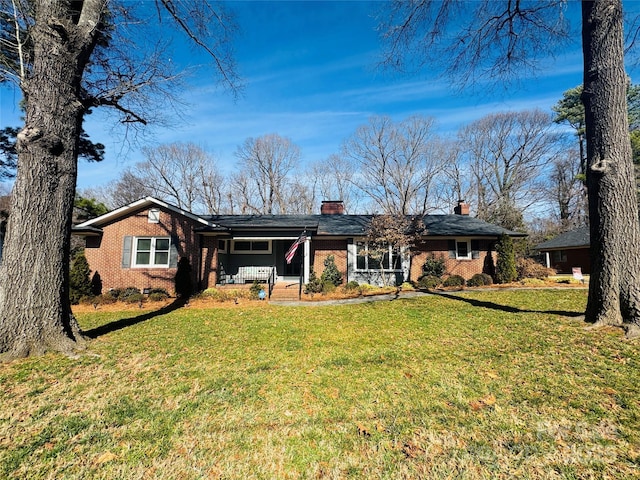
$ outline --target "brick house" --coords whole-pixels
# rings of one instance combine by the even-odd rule
[[[559,273],[567,274],[572,272],[573,268],[580,267],[583,274],[590,274],[591,261],[590,258],[590,238],[589,227],[581,227],[561,234],[550,240],[540,244],[535,247],[540,253],[544,254],[546,266],[554,269]]]
[[[341,201],[323,201],[320,215],[196,215],[150,196],[75,226],[74,233],[85,238],[85,255],[93,272],[99,274],[104,289],[134,286],[141,289],[160,287],[172,292],[178,259],[184,257],[190,260],[194,285],[200,290],[222,284],[251,282],[255,280],[277,282],[307,282],[312,268],[318,276],[323,272],[325,259],[332,254],[345,282],[381,284],[383,275],[391,275],[396,284],[419,279],[425,259],[431,255],[444,258],[448,275],[458,274],[467,279],[479,272],[489,273],[495,262],[494,243],[503,232],[515,237],[525,236],[471,217],[467,204],[460,203],[452,215],[428,215],[424,217],[425,233],[413,253],[390,250],[383,260],[384,267],[368,253],[366,234],[371,215],[346,215]],[[289,264],[285,259],[286,253],[302,232],[307,233]]]

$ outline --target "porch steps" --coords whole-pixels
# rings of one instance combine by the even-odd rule
[[[270,300],[281,301],[291,301],[298,300],[299,296],[299,285],[297,282],[293,283],[289,282],[279,282],[274,285],[274,287],[272,291]]]

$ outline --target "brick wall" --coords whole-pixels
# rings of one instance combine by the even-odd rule
[[[480,255],[478,259],[463,260],[449,259],[448,240],[428,240],[421,243],[418,247],[419,253],[411,258],[410,280],[417,281],[422,274],[422,268],[427,258],[431,257],[432,253],[436,258],[444,258],[445,262],[445,277],[452,275],[459,275],[466,279],[471,278],[474,274],[483,272],[488,274],[492,274],[491,265],[495,266],[497,258],[495,251],[488,253],[489,249],[493,242],[492,240],[479,240]]]
[[[590,258],[589,247],[584,248],[568,249],[562,251],[565,251],[567,262],[553,262],[553,252],[548,253],[551,255],[551,267],[555,269],[559,273],[568,274],[572,273],[572,267],[581,267],[582,273],[585,274],[590,274]]]
[[[215,287],[218,280],[218,273],[217,269],[218,263],[217,237],[207,236],[202,237],[202,254],[201,267],[201,282],[200,289],[205,290],[205,289]]]
[[[319,277],[324,270],[324,262],[328,256],[333,255],[334,257],[334,261],[343,278],[343,283],[347,278],[347,240],[317,240],[313,239],[312,244],[313,250],[312,255],[313,261],[312,266],[316,275]]]
[[[177,268],[122,268],[123,241],[125,236],[168,236],[175,237],[179,240],[177,244],[178,258],[185,257],[189,258],[191,264],[194,286],[197,286],[199,246],[193,231],[193,227],[201,225],[188,218],[160,208],[160,216],[159,223],[148,223],[148,207],[104,226],[102,238],[87,237],[85,252],[92,274],[99,273],[103,286],[103,292],[113,288],[120,288],[132,286],[140,289],[149,288],[165,288],[168,292],[173,293],[175,288],[174,279]]]

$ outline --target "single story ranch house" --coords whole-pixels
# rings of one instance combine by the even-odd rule
[[[573,269],[579,267],[584,274],[590,274],[591,265],[590,256],[590,236],[589,227],[581,227],[561,234],[550,240],[536,246],[537,250],[544,254],[546,266],[554,269],[559,273],[563,274],[572,273]]]
[[[490,273],[495,261],[495,241],[504,233],[516,237],[524,236],[469,216],[469,206],[461,201],[451,215],[428,215],[424,217],[425,230],[421,240],[411,253],[391,249],[381,262],[369,255],[366,234],[372,215],[345,215],[342,201],[324,201],[319,215],[197,215],[152,197],[147,197],[75,226],[74,234],[85,237],[85,254],[92,272],[100,276],[104,290],[133,286],[140,289],[163,288],[172,293],[179,258],[187,258],[191,267],[193,284],[200,290],[221,285],[258,281],[263,282],[308,282],[311,271],[321,276],[326,258],[332,256],[345,282],[380,284],[383,275],[394,275],[396,284],[419,279],[425,260],[432,255],[444,258],[447,273],[460,275],[466,279],[480,272]],[[290,263],[285,258],[292,244],[305,233]]]

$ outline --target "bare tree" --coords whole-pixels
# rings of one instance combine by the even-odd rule
[[[215,168],[215,160],[200,147],[191,143],[174,143],[143,148],[146,160],[126,170],[119,181],[122,186],[128,185],[127,191],[141,191],[195,213],[220,213],[220,211],[225,183],[223,177]]]
[[[281,193],[280,197],[284,206],[283,213],[292,214],[311,214],[316,213],[319,207],[320,203],[317,198],[317,192],[314,185],[313,179],[302,175],[296,175],[289,178]]]
[[[435,179],[443,169],[442,159],[434,155],[430,148],[434,141],[433,119],[419,116],[414,116],[396,124],[390,117],[372,117],[367,125],[362,126],[343,144],[343,156],[354,161],[357,174],[353,177],[355,185],[374,201],[378,209],[385,213],[402,215],[413,214],[424,215],[429,209],[430,193]]]
[[[69,260],[71,223],[77,175],[78,146],[84,117],[93,107],[111,106],[124,122],[146,124],[153,117],[149,101],[162,92],[171,93],[170,83],[177,75],[169,69],[162,43],[154,49],[138,48],[145,43],[144,22],[132,24],[130,14],[136,6],[128,3],[121,8],[114,0],[0,0],[2,43],[0,51],[0,81],[14,81],[24,94],[25,124],[17,136],[18,169],[12,197],[11,213],[0,272],[0,352],[6,360],[53,350],[72,353],[83,341],[69,303]],[[203,1],[183,3],[171,0],[157,0],[156,16],[169,16],[173,21],[162,25],[175,25],[210,55],[223,82],[235,89],[235,75],[232,63],[228,62],[229,17]]]
[[[396,277],[393,271],[401,269],[403,260],[411,254],[415,246],[420,240],[425,229],[422,216],[412,216],[393,214],[372,215],[367,231],[367,255],[381,271],[382,280],[384,285],[395,284]],[[369,268],[372,268],[370,263]]]
[[[459,140],[464,146],[472,175],[478,218],[493,222],[509,229],[523,228],[523,215],[527,208],[541,200],[545,194],[542,184],[544,170],[555,155],[560,147],[558,134],[551,131],[552,121],[550,115],[538,110],[490,114],[464,127],[459,134]]]
[[[554,58],[560,48],[570,41],[570,26],[565,18],[566,2],[561,0],[555,1],[505,1],[483,0],[474,2],[418,0],[394,0],[389,6],[382,9],[380,31],[386,47],[381,62],[384,67],[402,71],[416,72],[427,65],[432,70],[439,67],[446,74],[454,78],[457,85],[466,86],[500,80],[515,81],[524,74],[535,73],[541,63],[550,58]]]
[[[578,160],[579,152],[575,150],[569,150],[562,153],[553,160],[551,168],[551,174],[546,190],[546,195],[554,201],[554,209],[561,233],[576,227],[588,225],[586,189],[580,174],[581,165]]]
[[[640,234],[626,104],[627,77],[624,68],[623,25],[623,9],[621,0],[581,1],[582,14],[581,21],[584,67],[585,134],[587,143],[587,182],[589,206],[592,271],[586,315],[586,320],[597,325],[624,325],[629,337],[640,335]],[[388,64],[402,66],[406,58],[418,58],[420,64],[448,49],[449,55],[440,57],[449,62],[449,69],[464,81],[472,80],[475,71],[482,76],[499,78],[520,73],[521,68],[535,65],[535,60],[547,60],[569,37],[569,29],[563,15],[568,2],[560,1],[500,1],[486,0],[470,3],[447,1],[409,1],[397,0],[392,3],[391,14],[383,29],[387,42]]]
[[[287,213],[288,207],[283,196],[287,186],[288,176],[298,165],[300,160],[300,148],[289,139],[275,134],[270,134],[257,138],[248,138],[236,151],[236,155],[242,165],[242,174],[247,184],[243,189],[244,201],[248,210],[254,213],[266,214]]]
[[[353,163],[349,161],[341,155],[332,154],[325,160],[314,163],[311,167],[308,176],[318,192],[319,197],[323,200],[343,200],[345,207],[345,212],[352,212],[357,211],[359,200],[358,190],[353,185],[354,169]]]

